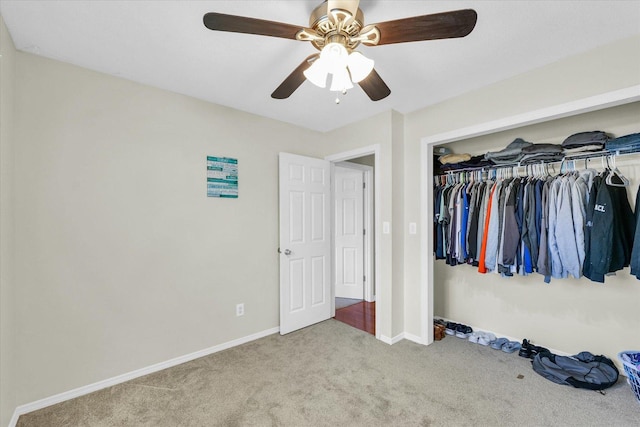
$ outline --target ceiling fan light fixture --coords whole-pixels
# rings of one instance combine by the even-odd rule
[[[367,58],[359,52],[354,51],[349,55],[347,63],[348,68],[351,76],[351,80],[356,83],[360,82],[370,74],[374,67],[374,60]]]
[[[349,89],[353,88],[353,83],[352,85],[351,79],[347,70],[346,67],[338,70],[332,74],[332,81],[330,91],[344,92]]]
[[[320,58],[326,65],[328,72],[334,74],[342,69],[346,68],[348,60],[348,53],[344,45],[336,42],[332,42],[327,44],[322,50],[320,54]]]
[[[309,19],[309,28],[305,27],[261,19],[213,12],[206,13],[203,17],[204,26],[211,30],[282,38],[309,42],[322,53],[311,55],[298,65],[270,96],[275,99],[287,99],[307,79],[321,88],[326,88],[329,74],[333,76],[331,87],[339,89],[342,85],[343,91],[357,82],[372,101],[378,101],[390,95],[390,89],[374,69],[372,61],[353,51],[361,44],[369,46],[377,46],[411,42],[465,37],[475,28],[477,21],[477,12],[472,9],[464,9],[419,16],[415,16],[365,25],[364,16],[359,7],[360,0],[325,0],[313,10]]]
[[[303,72],[303,73],[307,80],[308,80],[315,85],[321,88],[325,88],[327,80],[328,74],[326,64],[321,58],[317,58],[310,67]]]

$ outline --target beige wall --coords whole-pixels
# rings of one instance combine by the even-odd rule
[[[321,138],[314,132],[28,54],[18,53],[16,76],[15,212],[16,328],[18,332],[16,352],[17,404],[22,404],[279,326],[277,153],[281,151],[317,156]],[[239,199],[206,198],[206,155],[236,157],[239,163]],[[245,303],[245,316],[235,317],[235,304]]]
[[[620,323],[638,324],[637,314],[629,313],[629,304],[621,299],[626,297],[621,290],[628,285],[630,278],[621,279],[625,284],[606,286],[569,284],[556,280],[549,286],[528,286],[538,278],[515,278],[507,284],[491,275],[483,276],[436,265],[435,278],[436,314],[517,337],[528,337],[560,350],[569,352],[586,349],[604,352],[613,357],[624,345],[624,333]],[[405,217],[407,222],[418,221],[423,227],[431,225],[424,218],[420,218],[420,162],[421,138],[528,112],[640,84],[640,57],[634,53],[640,51],[640,37],[633,37],[581,54],[408,115],[406,119],[405,172]],[[410,236],[405,241],[405,328],[408,333],[420,334],[420,264],[420,240]],[[540,125],[539,133],[532,138],[556,140],[566,135],[570,123],[580,130],[593,127],[594,123],[583,122],[579,124],[570,121],[558,124]],[[616,128],[621,132],[633,128],[637,131],[638,116],[625,116],[622,123],[603,119],[603,127]],[[478,153],[483,152],[472,140],[457,144],[456,149]],[[495,142],[492,147],[504,147],[516,132],[508,135],[487,137]],[[604,311],[599,304],[609,287],[608,301]],[[578,294],[571,289],[580,291],[579,305],[573,298]],[[493,281],[483,287],[478,285],[479,281]],[[604,117],[613,115],[604,111]],[[549,298],[554,293],[557,299]]]
[[[15,356],[13,351],[15,346],[14,307],[13,250],[13,194],[12,190],[13,174],[13,114],[15,49],[2,17],[0,16],[0,194],[0,403],[0,425],[4,426],[8,425],[15,406]]]
[[[375,166],[375,156],[373,155],[368,155],[354,159],[349,160],[350,163],[354,163],[373,167]]]

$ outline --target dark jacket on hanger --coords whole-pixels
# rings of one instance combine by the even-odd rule
[[[609,272],[618,271],[630,264],[632,247],[633,247],[633,237],[635,233],[635,227],[634,214],[630,206],[627,196],[626,188],[617,186],[607,186],[610,192],[612,200],[616,210],[614,216],[614,234],[612,242],[612,260],[609,268]],[[615,181],[617,177],[612,178]]]
[[[604,276],[608,273],[617,271],[628,265],[631,257],[631,238],[634,234],[635,225],[632,211],[627,198],[625,187],[610,186],[606,184],[606,177],[603,177],[598,187],[596,199],[594,205],[590,237],[590,257],[588,261],[585,254],[585,265],[589,264],[588,275],[584,275],[593,281],[604,283]]]
[[[640,280],[640,187],[639,185],[636,197],[635,210],[635,234],[631,256],[630,267],[630,273]]]
[[[516,202],[519,191],[520,183],[520,179],[515,179],[510,186],[511,188],[508,197],[505,202],[504,215],[504,229],[502,247],[503,247],[501,264],[506,267],[515,264],[516,258],[516,254],[519,244],[520,238],[520,234],[518,230],[518,224],[516,214]]]

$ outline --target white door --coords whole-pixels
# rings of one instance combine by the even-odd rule
[[[280,152],[279,157],[280,260],[280,333],[285,334],[330,318],[332,309],[331,276],[331,261],[330,182],[330,163],[324,160],[311,158]]]
[[[363,171],[336,166],[334,170],[335,230],[335,293],[336,297],[364,299],[364,239],[363,200],[364,195],[363,184]]]

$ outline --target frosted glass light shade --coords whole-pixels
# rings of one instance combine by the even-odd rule
[[[304,76],[312,83],[317,86],[321,88],[325,88],[328,75],[327,68],[321,57],[314,61],[312,65],[308,69],[303,72]]]
[[[318,87],[325,88],[327,84],[327,79],[330,73],[332,76],[330,90],[341,92],[353,88],[353,83],[357,83],[361,81],[369,75],[373,69],[374,65],[374,61],[367,58],[359,52],[353,52],[349,54],[345,46],[339,43],[329,43],[322,50],[319,57],[315,60],[309,68],[303,72],[305,78]]]
[[[360,82],[370,74],[374,67],[374,61],[366,57],[360,53],[354,51],[349,55],[347,63],[349,71],[351,76],[351,80],[355,83]]]
[[[328,44],[323,48],[321,52],[320,57],[326,65],[328,73],[335,73],[342,69],[346,68],[348,59],[348,53],[345,47],[341,44],[333,42]]]
[[[349,76],[349,74],[346,68],[342,68],[333,73],[332,82],[330,89],[332,91],[337,91],[341,92],[353,88],[353,85]]]

